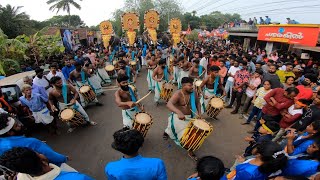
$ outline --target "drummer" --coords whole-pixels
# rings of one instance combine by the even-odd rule
[[[179,72],[180,74],[179,69],[180,71],[179,66],[179,61],[183,60],[183,57],[179,57],[178,59],[178,54],[176,53],[174,54],[173,65],[173,74],[174,80],[173,78],[173,83],[177,83],[179,78]]]
[[[111,80],[108,74],[105,69],[105,63],[103,59],[97,58],[96,59],[97,74],[98,76],[101,80],[101,84],[102,86],[109,85],[111,84]]]
[[[76,90],[79,92],[80,87],[84,85],[89,85],[88,78],[89,75],[90,77],[90,74],[86,73],[82,68],[81,64],[77,62],[75,64],[76,69],[71,72],[69,76],[69,79],[70,83],[75,84]],[[80,93],[79,95],[81,103],[81,104],[84,108],[88,103],[89,102],[86,102],[84,98]],[[101,102],[100,104],[97,98],[96,99],[92,101],[94,102],[98,105],[102,105]]]
[[[128,84],[129,77],[125,75],[122,74],[117,77],[117,81],[120,88],[115,92],[115,101],[118,106],[118,107],[122,108],[123,126],[126,127],[132,128],[133,121],[134,119],[134,115],[141,110],[143,111],[143,106],[139,104],[134,103],[137,101],[137,95],[131,88]]]
[[[181,81],[183,77],[189,77],[189,71],[191,67],[191,63],[187,60],[187,56],[184,56],[183,60],[179,61],[179,69],[180,67],[179,74],[178,85],[178,89],[181,89],[182,86]]]
[[[148,70],[147,79],[149,91],[154,91],[155,89],[155,82],[152,77],[153,75],[154,69],[156,68],[157,64],[157,62],[155,58],[155,55],[151,55],[151,59],[147,61],[147,67],[146,67]]]
[[[204,75],[206,72],[205,68],[203,66],[199,65],[199,59],[194,59],[193,62],[193,66],[190,68],[189,73],[189,77],[202,80],[204,76]]]
[[[91,125],[96,125],[97,123],[93,121],[90,121],[89,117],[83,108],[78,102],[77,99],[79,96],[79,94],[73,86],[69,84],[63,84],[62,80],[60,77],[56,76],[50,80],[50,82],[52,86],[53,84],[54,88],[49,94],[49,100],[50,104],[54,104],[54,102],[58,102],[58,107],[60,111],[64,109],[64,108],[71,107],[77,111],[80,112],[84,119]],[[53,105],[51,110],[54,111],[58,111],[58,109]],[[68,131],[69,133],[73,131],[75,129],[70,127],[69,127]]]
[[[130,83],[131,84],[136,82],[136,71],[131,67],[126,65],[128,64],[123,60],[121,60],[118,62],[120,69],[118,71],[118,76],[122,75],[126,75],[128,78],[128,83]]]
[[[101,81],[102,81],[96,74],[96,69],[95,64],[89,64],[89,62],[85,62],[83,69],[89,76],[88,77],[88,83],[89,83],[91,87],[94,91],[96,95],[96,96],[103,95],[104,95],[104,92],[101,85]]]
[[[184,131],[187,127],[191,118],[195,118],[200,111],[200,104],[197,96],[193,88],[193,79],[189,77],[185,77],[181,79],[182,89],[175,92],[168,102],[166,107],[172,112],[168,119],[168,125],[163,135],[164,140],[167,140],[169,136],[175,143],[180,146],[180,140],[184,133]],[[188,155],[194,160],[197,161],[197,158],[193,151],[188,151]]]
[[[219,70],[221,69],[217,66],[211,66],[210,69],[210,75],[205,78],[202,82],[200,86],[201,89],[203,89],[203,95],[201,98],[201,104],[202,112],[204,112],[207,110],[205,109],[211,97],[219,96],[223,95],[224,97],[226,94],[223,84],[223,83],[219,75]]]
[[[169,82],[169,79],[172,79],[171,75],[169,71],[169,69],[166,65],[166,59],[161,59],[158,64],[158,65],[155,69],[153,73],[152,78],[155,82],[155,93],[154,100],[157,106],[159,104],[161,89],[163,84]]]

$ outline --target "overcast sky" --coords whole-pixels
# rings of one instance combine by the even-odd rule
[[[217,10],[226,13],[237,13],[241,14],[243,18],[247,20],[250,17],[257,17],[268,15],[271,17],[272,21],[276,21],[282,23],[286,22],[285,18],[290,17],[301,23],[307,23],[320,24],[320,0],[263,0],[263,4],[261,0],[178,0],[183,6],[184,10],[189,12],[196,10],[198,15],[202,15]],[[115,9],[123,7],[123,0],[84,0],[78,3],[83,7],[80,11],[73,8],[71,10],[71,14],[75,14],[80,15],[81,19],[89,26],[99,24],[101,21],[106,20],[112,17],[112,13]],[[48,19],[57,13],[49,11],[49,5],[46,4],[46,0],[0,0],[0,4],[3,5],[10,4],[14,6],[23,6],[22,10],[29,14],[31,18],[40,21]],[[61,11],[58,15],[63,15],[67,13]]]

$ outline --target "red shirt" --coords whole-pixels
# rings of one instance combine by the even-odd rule
[[[292,105],[294,104],[294,100],[292,99],[290,99],[285,96],[284,95],[285,90],[281,88],[276,88],[272,90],[266,95],[265,94],[264,100],[268,103],[262,108],[262,112],[265,114],[272,115],[270,116],[275,116],[279,115],[281,110],[286,109],[287,109]],[[278,102],[275,106],[271,106],[269,103],[269,102],[273,102],[269,99],[272,97]]]
[[[306,88],[302,85],[299,85],[295,87],[299,90],[299,94],[295,97],[296,100],[303,99],[311,99],[313,96],[313,92],[311,88]]]
[[[213,61],[211,58],[210,61],[210,66],[215,66],[213,65],[220,67],[220,62],[218,61]]]

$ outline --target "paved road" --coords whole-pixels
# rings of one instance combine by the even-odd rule
[[[62,134],[58,136],[54,136],[43,133],[38,135],[39,139],[44,140],[53,148],[60,153],[65,154],[71,157],[73,161],[67,162],[73,167],[81,172],[89,175],[99,180],[106,179],[104,172],[104,167],[108,162],[117,160],[121,157],[120,153],[111,148],[112,136],[114,132],[122,127],[121,110],[114,104],[114,94],[115,90],[108,90],[104,96],[99,97],[99,101],[105,104],[101,107],[94,106],[86,108],[90,118],[99,124],[94,127],[91,126],[77,129],[71,134],[66,134],[66,127],[61,127]],[[196,163],[188,157],[186,151],[176,145],[171,140],[165,141],[162,138],[162,134],[167,125],[167,121],[169,112],[164,103],[156,107],[153,101],[153,94],[143,101],[146,111],[153,116],[154,123],[149,131],[144,144],[140,151],[143,156],[150,157],[157,157],[164,160],[167,170],[169,180],[181,180],[185,179],[194,172]],[[207,120],[214,125],[214,131],[206,140],[201,148],[196,152],[197,156],[213,155],[222,159],[226,167],[230,167],[234,160],[234,156],[241,153],[247,145],[242,139],[247,136],[246,131],[251,129],[249,127],[240,125],[241,121],[238,115],[231,115],[229,109],[223,109],[219,116],[219,120]],[[141,95],[147,94],[146,70],[144,69],[140,77],[138,78],[137,87]]]

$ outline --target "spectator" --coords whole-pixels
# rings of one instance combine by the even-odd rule
[[[284,83],[282,83],[282,88],[285,90],[290,87],[295,87],[293,83],[294,83],[295,79],[293,76],[286,76],[286,79]]]
[[[253,22],[254,25],[257,25],[258,24],[257,19],[258,18],[254,17]]]
[[[63,59],[65,60],[65,65],[62,69],[62,72],[66,80],[69,80],[69,76],[71,72],[75,69],[75,67],[72,63],[71,65],[71,59],[74,59],[72,58],[67,58]]]
[[[228,95],[230,95],[230,99],[229,103],[231,100],[232,95],[232,91],[234,84],[234,77],[237,71],[240,70],[239,65],[240,64],[236,61],[234,61],[234,65],[230,67],[230,69],[228,71],[228,78],[225,86],[225,90],[227,94],[226,99]]]
[[[277,74],[279,78],[281,83],[284,83],[287,76],[291,76],[295,77],[295,75],[292,70],[293,70],[293,64],[291,63],[287,63],[286,66],[286,70],[279,70],[275,73]]]
[[[264,16],[266,17],[265,21],[265,25],[266,23],[267,25],[271,24],[271,18],[267,17],[269,16]]]
[[[268,81],[271,83],[271,89],[280,88],[281,86],[280,80],[277,74],[276,73],[276,65],[272,64],[269,67],[269,71],[263,75],[263,82]]]
[[[265,22],[262,17],[260,17],[260,21],[259,24],[261,25],[265,24]]]
[[[38,85],[36,86],[44,87],[46,89],[47,93],[48,94],[52,88],[49,82],[49,81],[45,75],[43,75],[44,70],[40,68],[36,68],[38,69],[35,69],[36,75],[33,80],[33,84]]]
[[[252,26],[254,22],[253,21],[251,18],[249,18],[248,25]]]

